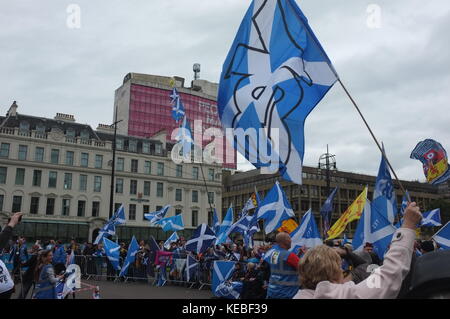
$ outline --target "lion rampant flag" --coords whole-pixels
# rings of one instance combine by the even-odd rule
[[[295,230],[297,229],[299,225],[297,224],[295,220],[291,219],[287,219],[282,222],[282,226],[278,229],[277,228],[278,232],[286,232],[290,234]]]
[[[328,236],[327,240],[333,239],[340,235],[345,229],[348,224],[349,223],[360,218],[362,214],[366,202],[367,194],[367,186],[363,191],[347,209],[335,223],[330,229],[327,233],[329,237]]]

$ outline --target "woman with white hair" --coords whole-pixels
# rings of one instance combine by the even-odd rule
[[[419,207],[412,201],[405,210],[403,226],[394,233],[390,247],[384,258],[383,265],[376,270],[366,279],[358,284],[356,284],[352,281],[344,282],[344,279],[341,267],[341,258],[336,250],[323,244],[308,251],[300,261],[299,266],[299,271],[301,288],[293,299],[391,299],[396,298],[400,290],[403,280],[407,275],[410,269],[411,260],[414,249],[415,231],[422,218]]]

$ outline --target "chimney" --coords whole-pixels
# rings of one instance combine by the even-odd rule
[[[17,110],[18,106],[16,102],[17,101],[14,101],[7,113],[6,116],[17,116]]]
[[[98,124],[98,126],[96,130],[100,132],[109,133],[114,133],[114,126],[112,125],[102,124]]]
[[[56,113],[56,116],[54,118],[55,120],[59,120],[67,122],[76,122],[74,116],[72,115],[61,113]]]

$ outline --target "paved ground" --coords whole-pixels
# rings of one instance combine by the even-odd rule
[[[125,283],[121,282],[116,283],[108,281],[104,281],[82,280],[82,282],[91,286],[100,286],[100,297],[103,299],[209,299],[214,296],[206,287],[202,290],[188,288],[180,286],[169,285],[162,287],[154,287],[149,284],[129,282]],[[92,291],[83,291],[76,294],[76,299],[92,299]],[[16,294],[11,298],[15,298],[20,291],[20,285],[16,285]],[[82,284],[83,289],[88,286]]]

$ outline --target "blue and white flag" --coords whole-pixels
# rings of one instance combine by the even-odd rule
[[[432,237],[432,238],[435,242],[441,246],[441,249],[445,249],[446,250],[450,249],[450,222],[446,222],[448,223],[444,226],[437,232]]]
[[[228,231],[228,234],[238,233],[243,234],[247,231],[251,221],[252,221],[253,217],[253,215],[251,216],[247,214],[240,218],[237,222],[232,225]]]
[[[164,244],[164,248],[168,249],[166,250],[170,249],[170,247],[173,242],[177,242],[179,239],[179,237],[175,231],[166,241]]]
[[[94,242],[94,245],[96,245],[101,241],[103,237],[111,235],[115,235],[115,227],[116,225],[125,224],[126,222],[124,207],[122,204],[115,213],[105,225],[100,230],[97,237]]]
[[[223,66],[219,88],[218,105],[221,122],[224,128],[233,128],[235,136],[243,136],[243,132],[251,133],[247,143],[245,136],[236,140],[233,146],[256,167],[271,167],[270,171],[279,168],[283,178],[298,184],[302,182],[302,166],[304,151],[304,124],[307,116],[321,100],[338,79],[329,59],[309,26],[306,18],[294,0],[281,0],[277,1],[253,0],[243,20]]]
[[[252,216],[246,231],[244,232],[243,236],[243,240],[244,246],[249,248],[253,248],[253,235],[256,233],[260,231],[257,215],[257,211],[255,211]]]
[[[402,201],[400,209],[400,215],[402,216],[404,215],[404,211],[405,211],[408,205],[408,202],[409,194],[407,190],[406,191],[402,198]]]
[[[186,270],[187,280],[188,282],[192,280],[190,279],[195,279],[198,271],[198,265],[199,265],[197,261],[193,256],[189,255],[187,256],[186,265]]]
[[[167,205],[158,211],[153,212],[144,214],[145,219],[149,220],[150,221],[150,225],[156,225],[160,220],[164,218],[171,206],[169,205]]]
[[[217,235],[217,239],[215,245],[218,245],[226,242],[226,240],[229,234],[228,232],[231,227],[233,223],[233,211],[232,204],[231,204],[227,211],[227,213],[221,224],[219,229],[219,233]]]
[[[114,269],[118,270],[122,269],[121,268],[119,264],[120,246],[121,245],[119,245],[112,241],[107,239],[108,238],[103,238],[105,252],[106,252],[107,257],[111,263]]]
[[[175,121],[178,122],[185,116],[185,112],[184,107],[181,101],[181,98],[176,88],[173,88],[172,92],[170,96],[171,97],[172,111],[172,116]]]
[[[109,223],[115,225],[125,224],[126,222],[125,212],[124,207],[125,206],[121,205],[110,220]]]
[[[277,180],[275,184],[271,189],[258,208],[258,219],[263,219],[265,223],[265,229],[266,235],[273,231],[281,227],[283,221],[295,216],[290,204],[285,194],[278,181]]]
[[[220,231],[220,222],[217,213],[216,209],[214,207],[213,212],[213,229],[216,235],[218,235]]]
[[[374,251],[382,260],[392,239],[392,237],[396,230],[395,226],[391,224],[384,214],[380,213],[376,207],[367,199],[362,215],[359,220],[353,239],[352,244],[354,251],[362,250],[365,244],[369,243],[373,244]]]
[[[127,272],[129,265],[135,261],[135,257],[140,247],[134,235],[130,244],[131,245],[129,245],[126,258],[123,264],[120,272],[119,277],[124,276],[128,273]]]
[[[290,234],[292,242],[290,251],[294,251],[302,247],[313,248],[323,244],[323,240],[322,240],[313,215],[310,208],[303,216],[301,220],[300,225]]]
[[[196,252],[197,254],[202,253],[214,244],[216,237],[213,231],[209,228],[207,224],[201,224],[194,232],[193,236],[186,243],[185,249],[188,251]]]
[[[394,187],[390,173],[385,157],[382,155],[381,161],[374,191],[372,204],[377,207],[379,212],[386,216],[386,217],[392,225],[395,221],[397,210],[396,196],[395,192]],[[384,153],[384,146],[383,151]]]
[[[222,298],[229,299],[239,299],[242,291],[243,285],[243,283],[238,281],[235,281],[231,282],[224,282],[218,285],[215,291],[215,295]]]
[[[75,256],[74,249],[72,246],[71,253],[68,257],[66,264],[66,269],[69,265],[74,264],[75,264]]]
[[[327,236],[328,238],[327,233],[331,226],[331,219],[333,208],[333,203],[335,196],[337,193],[338,187],[335,187],[335,188],[328,197],[324,204],[323,205],[320,211],[323,221],[323,232],[325,239]]]
[[[421,222],[421,227],[431,227],[442,226],[441,222],[440,209],[438,208],[431,211],[425,212],[421,215],[423,215],[423,218]]]
[[[211,288],[214,295],[218,296],[216,293],[216,289],[217,289],[219,285],[230,279],[233,273],[235,266],[236,262],[232,261],[214,261],[213,266],[213,272],[212,283]]]
[[[190,158],[191,150],[194,143],[192,132],[189,123],[186,116],[184,116],[183,121],[183,122],[180,128],[178,128],[178,132],[176,136],[175,135],[175,139],[182,147],[182,149],[183,157],[191,159]]]
[[[156,223],[160,225],[161,225],[163,229],[163,231],[176,231],[183,230],[184,228],[184,224],[182,216],[182,214],[179,214],[174,216],[165,218]]]

